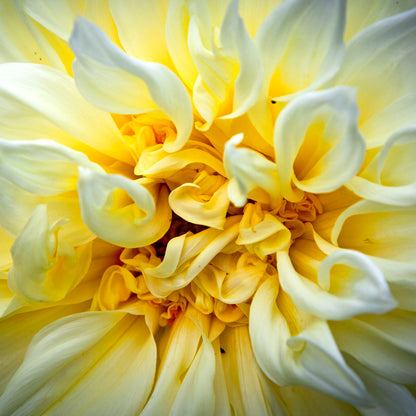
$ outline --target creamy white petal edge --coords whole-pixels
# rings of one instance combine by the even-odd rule
[[[110,112],[126,114],[135,114],[158,108],[171,118],[177,129],[177,137],[173,140],[167,140],[164,144],[165,150],[173,152],[182,147],[188,139],[193,127],[193,118],[191,101],[185,87],[176,75],[170,70],[161,64],[141,61],[131,57],[114,44],[98,26],[81,17],[76,20],[70,43],[76,57],[73,66],[74,77],[78,87],[83,95],[96,106]],[[112,88],[107,88],[111,81]]]

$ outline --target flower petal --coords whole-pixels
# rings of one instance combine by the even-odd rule
[[[248,330],[246,326],[240,326],[235,328],[228,327],[220,337],[220,341],[224,352],[222,358],[224,370],[230,402],[235,414],[242,415],[268,415],[268,405],[263,394],[261,381],[258,374],[259,370],[255,362],[254,356],[250,341]]]
[[[278,199],[279,195],[279,188],[278,175],[276,165],[254,150],[236,147],[243,139],[243,134],[238,134],[230,139],[225,145],[224,156],[224,165],[227,175],[230,180],[228,190],[230,201],[236,206],[241,207],[246,203],[249,193],[257,188],[265,189],[273,200]]]
[[[352,358],[347,356],[347,361],[352,368],[357,372],[367,387],[370,395],[375,403],[371,408],[360,408],[359,411],[364,416],[384,416],[395,415],[412,416],[416,407],[416,400],[406,388],[405,386],[391,382],[391,381],[376,374]]]
[[[96,106],[112,112],[126,114],[134,114],[149,110],[158,108],[171,118],[177,129],[177,138],[164,142],[164,148],[171,152],[178,150],[185,144],[192,130],[193,120],[191,101],[185,87],[173,72],[161,64],[141,61],[129,56],[114,44],[99,27],[80,16],[76,21],[70,44],[77,58],[73,65],[74,77],[81,92]],[[107,87],[110,78],[112,88]]]
[[[169,203],[173,211],[182,218],[189,222],[215,228],[222,229],[224,225],[229,203],[226,184],[224,185],[215,192],[207,202],[199,198],[201,189],[197,184],[188,183],[180,186],[172,191],[169,196]]]
[[[168,415],[182,384],[182,377],[186,375],[191,365],[195,359],[201,334],[200,328],[194,322],[190,317],[195,319],[199,322],[198,315],[195,316],[195,310],[188,306],[187,311],[176,319],[173,326],[170,331],[166,333],[165,340],[167,344],[164,349],[159,368],[159,372],[153,392],[141,414],[143,416],[164,415]]]
[[[14,314],[3,317],[0,321],[0,332],[2,339],[0,346],[0,360],[2,364],[2,376],[0,379],[0,394],[3,392],[7,384],[22,362],[29,344],[31,340],[39,330],[54,321],[66,316],[86,310],[89,305],[81,304],[73,305],[55,306],[38,310],[29,309],[28,311]]]
[[[73,81],[69,76],[55,69],[42,65],[10,63],[0,65],[0,116],[2,121],[0,125],[0,134],[2,138],[14,140],[28,140],[48,138],[85,153],[94,155],[93,159],[104,155],[121,160],[128,163],[133,163],[133,159],[116,126],[110,115],[97,109],[84,100],[77,90]],[[24,118],[26,123],[15,122]],[[52,93],[59,90],[60,94]]]
[[[332,242],[344,248],[356,250],[368,255],[392,260],[405,262],[414,264],[416,260],[414,253],[416,245],[416,226],[414,222],[415,212],[412,208],[386,205],[364,200],[357,203],[346,209],[338,218],[332,230]]]
[[[308,93],[290,102],[280,114],[275,127],[274,138],[276,161],[281,181],[282,195],[287,199],[294,201],[300,200],[303,194],[300,190],[312,193],[323,193],[333,191],[340,187],[353,177],[361,166],[365,153],[365,144],[357,126],[358,113],[353,90],[348,88],[339,87],[329,90]]]
[[[357,92],[357,102],[360,109],[360,128],[367,141],[367,147],[376,147],[382,145],[389,136],[398,129],[416,123],[416,77],[414,69],[416,58],[416,8],[375,23],[362,31],[349,42],[346,53],[344,64],[331,85],[349,85],[358,87]]]
[[[344,54],[343,32],[345,23],[345,1],[334,1],[329,4],[324,0],[298,0],[282,3],[263,21],[256,34],[255,40],[261,54],[265,70],[265,79],[266,93],[278,100],[286,100],[298,95],[300,91],[315,89],[332,77],[340,67]]]
[[[143,405],[151,389],[155,369],[156,351],[153,339],[142,318],[126,317],[124,313],[116,312],[89,312],[74,315],[61,319],[49,325],[37,334],[29,347],[24,361],[13,377],[0,400],[0,408],[3,414],[19,413],[36,415],[45,414],[96,414],[111,415],[115,413],[122,415],[135,415]]]
[[[300,385],[312,388],[355,405],[368,405],[368,397],[364,387],[360,380],[345,363],[334,341],[325,321],[315,318],[309,318],[304,330],[295,336],[291,336],[288,324],[284,316],[275,303],[278,290],[277,283],[268,278],[260,287],[254,296],[250,310],[250,335],[257,362],[268,377],[278,385]],[[291,310],[290,314],[297,313]],[[269,342],[264,342],[265,338]]]
[[[214,386],[215,364],[215,356],[213,348],[210,342],[202,332],[203,342],[192,363],[187,373],[177,394],[172,407],[169,412],[169,416],[177,416],[197,414],[203,416],[213,416],[215,405]]]
[[[90,162],[84,154],[73,150],[50,140],[20,141],[11,141],[0,139],[0,175],[27,191],[33,193],[44,196],[50,196],[69,191],[76,190],[77,186],[76,184],[78,177],[78,166],[83,166],[100,172],[104,172],[102,168],[98,165]]]
[[[132,0],[125,1],[121,3],[116,0],[110,0],[110,9],[115,22],[122,46],[128,54],[138,59],[153,62],[158,62],[170,68],[173,66],[167,47],[167,39],[165,35],[165,27],[169,3],[167,0],[161,0],[150,2],[143,0],[138,1]]]
[[[277,253],[277,259],[280,283],[284,291],[288,293],[298,308],[326,320],[345,320],[357,315],[368,313],[375,313],[382,314],[394,308],[396,304],[390,293],[388,285],[380,271],[367,257],[358,252],[350,250],[339,250],[324,259],[320,264],[317,274],[319,285],[297,273],[292,264],[288,252],[284,251]]]
[[[33,212],[28,222],[14,242],[11,251],[13,259],[13,265],[9,272],[8,278],[10,287],[15,293],[29,301],[54,302],[63,299],[67,293],[77,285],[87,272],[91,259],[91,245],[80,246],[76,250],[63,238],[60,229],[65,221],[59,221],[49,226],[46,205],[39,205]]]
[[[80,167],[78,187],[82,217],[86,225],[98,236],[104,240],[125,247],[138,247],[146,245],[158,240],[166,231],[166,221],[169,221],[169,211],[167,212],[164,191],[158,198],[157,208],[150,192],[136,181],[131,180],[119,175],[113,175],[96,172],[86,168]]]
[[[416,128],[412,126],[400,130],[394,133],[386,142],[380,151],[363,172],[358,176],[352,179],[346,186],[356,194],[368,200],[391,205],[408,206],[412,206],[416,205],[416,176],[413,168],[416,157]]]
[[[396,310],[382,316],[374,315],[365,315],[343,322],[331,322],[331,330],[340,349],[357,359],[361,364],[391,381],[402,384],[414,384],[416,379],[416,367],[415,312]]]

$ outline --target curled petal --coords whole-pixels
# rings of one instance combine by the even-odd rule
[[[346,364],[334,341],[326,322],[316,318],[303,317],[303,330],[295,336],[291,336],[289,325],[276,303],[276,298],[278,290],[276,283],[269,278],[260,287],[254,296],[250,311],[250,319],[249,323],[250,335],[256,359],[262,369],[269,378],[279,385],[300,385],[309,387],[357,406],[368,405],[369,399],[364,386],[360,380]],[[299,314],[293,306],[293,310],[286,312],[291,315]]]
[[[290,296],[298,308],[326,320],[345,320],[357,315],[367,313],[385,313],[397,306],[390,293],[388,285],[380,271],[367,257],[358,252],[347,250],[340,250],[325,258],[320,265],[318,272],[318,284],[317,284],[297,273],[293,267],[288,252],[279,252],[277,256],[279,276],[282,287]]]
[[[177,129],[177,137],[166,141],[164,147],[168,152],[173,152],[181,148],[187,140],[192,130],[193,120],[191,101],[185,87],[173,72],[161,64],[149,62],[140,61],[127,55],[111,41],[99,27],[80,16],[76,21],[70,41],[71,46],[77,58],[73,65],[74,76],[80,90],[86,98],[99,107],[112,112],[126,114],[134,114],[158,108],[171,118]],[[108,88],[109,79],[111,79],[112,88]]]
[[[365,142],[357,127],[358,111],[355,101],[354,91],[349,88],[340,87],[329,90],[308,93],[291,101],[280,114],[275,127],[274,138],[276,161],[281,181],[282,193],[285,198],[292,201],[299,201],[303,195],[303,191],[314,193],[324,193],[336,190],[351,179],[361,167],[365,154]]]
[[[83,153],[75,151],[51,140],[19,141],[11,141],[0,139],[0,175],[27,191],[36,194],[44,196],[50,196],[69,191],[76,190],[77,186],[78,172],[78,166],[83,166],[99,172],[104,172],[100,166],[89,161]]]
[[[254,150],[236,147],[243,139],[243,134],[238,134],[230,139],[225,145],[224,156],[224,165],[227,175],[230,180],[228,188],[229,198],[234,205],[241,207],[246,203],[249,193],[257,188],[264,189],[273,200],[279,199],[279,187],[278,174],[276,165]]]
[[[416,227],[414,222],[415,212],[412,208],[387,205],[364,200],[356,203],[345,210],[342,213],[337,219],[332,229],[332,234],[331,238],[333,243],[345,248],[356,250],[368,255],[406,263],[415,264],[415,260],[414,252],[416,245]]]
[[[171,192],[169,196],[169,203],[173,211],[185,220],[195,224],[199,224],[215,228],[222,229],[224,225],[229,203],[227,191],[227,185],[223,185],[213,194],[209,200],[201,199],[201,188],[196,184],[184,184]]]
[[[357,195],[366,199],[390,205],[409,206],[416,206],[416,177],[414,167],[414,161],[416,157],[416,128],[412,126],[400,130],[392,135],[386,142],[380,151],[365,170],[351,180],[346,186]]]
[[[166,221],[169,221],[169,214],[166,210],[164,197],[160,194],[156,208],[152,195],[145,187],[136,182],[119,175],[104,174],[80,167],[78,187],[82,217],[86,225],[99,237],[114,244],[126,247],[138,247],[146,245],[158,240],[166,230]],[[164,220],[160,221],[159,214]],[[167,214],[167,218],[162,217]]]
[[[69,291],[77,285],[87,272],[91,259],[91,245],[84,245],[75,249],[62,237],[60,230],[65,220],[58,221],[49,227],[46,205],[39,205],[34,211],[28,222],[16,239],[11,249],[13,260],[13,265],[9,272],[8,278],[10,286],[14,293],[30,301],[53,302],[61,300]]]

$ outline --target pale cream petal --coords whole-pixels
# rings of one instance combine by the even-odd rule
[[[91,259],[91,245],[86,245],[74,249],[62,236],[60,230],[65,221],[59,221],[49,226],[47,211],[46,205],[39,205],[33,212],[28,222],[14,242],[11,250],[13,265],[9,272],[8,279],[11,290],[28,301],[54,302],[63,299],[67,293],[77,285],[87,272]]]
[[[222,51],[237,60],[239,64],[239,72],[234,84],[234,93],[232,113],[223,117],[228,118],[237,117],[245,113],[256,101],[260,92],[263,79],[263,67],[258,49],[246,29],[244,21],[238,14],[238,0],[232,0],[229,5],[222,24],[220,37],[222,45]]]
[[[356,250],[368,255],[392,260],[405,262],[414,264],[416,260],[414,253],[416,245],[416,225],[414,221],[415,215],[415,211],[411,208],[386,205],[368,201],[360,201],[345,210],[338,218],[332,230],[332,242],[341,247]]]
[[[187,41],[189,22],[190,19],[186,5],[186,0],[171,0],[169,6],[166,23],[166,40],[170,56],[176,68],[179,75],[183,80],[186,85],[191,91],[198,76],[198,72],[192,59],[188,46],[188,41]]]
[[[0,332],[2,339],[0,346],[0,360],[2,367],[2,377],[0,377],[0,395],[9,381],[22,362],[29,344],[34,335],[42,328],[54,321],[59,319],[65,316],[83,311],[87,309],[89,305],[79,304],[80,305],[58,306],[37,310],[30,310],[23,313],[19,313],[1,318],[0,323]]]
[[[133,163],[133,159],[128,148],[110,115],[99,110],[84,100],[77,90],[74,82],[68,75],[47,66],[31,64],[7,63],[0,66],[0,135],[3,139],[18,140],[51,139],[74,149],[82,151],[97,161],[118,159],[128,163]]]
[[[95,237],[90,230],[86,227],[82,220],[79,204],[78,195],[76,191],[68,192],[52,197],[42,197],[28,192],[16,186],[12,183],[0,176],[0,186],[2,190],[0,197],[0,225],[9,236],[13,238],[17,236],[28,220],[34,209],[40,204],[47,204],[49,215],[52,222],[65,218],[67,222],[65,227],[62,231],[64,237],[71,245],[76,246],[87,243]]]
[[[360,416],[360,413],[352,406],[342,401],[333,398],[320,392],[316,391],[312,389],[298,386],[279,387],[279,394],[292,415],[301,415],[316,416],[329,415],[352,416]]]
[[[257,188],[265,189],[273,200],[279,199],[279,182],[277,169],[275,164],[257,152],[253,150],[245,148],[238,148],[237,146],[243,139],[243,134],[238,134],[230,139],[225,145],[224,156],[224,165],[227,175],[230,180],[228,187],[229,200],[238,207],[242,206],[246,203],[249,193]]]
[[[281,182],[283,196],[292,201],[297,201],[303,197],[303,191],[314,193],[323,193],[333,191],[342,186],[356,174],[364,160],[365,150],[364,140],[357,127],[358,111],[355,101],[354,90],[347,88],[340,87],[329,90],[307,93],[290,102],[281,113],[275,126],[274,137],[276,160]]]
[[[74,22],[78,14],[82,14],[85,7],[86,0],[34,0],[22,0],[22,7],[27,14],[40,23],[49,30],[64,40],[68,40],[73,27]]]
[[[376,374],[352,358],[347,356],[347,362],[357,373],[366,385],[369,392],[375,404],[369,408],[359,408],[360,414],[364,416],[390,416],[395,415],[412,416],[416,407],[416,400],[404,386],[391,382],[391,381]]]
[[[365,388],[359,379],[346,364],[341,355],[325,321],[316,318],[304,316],[304,329],[297,335],[291,336],[287,321],[275,303],[278,290],[277,284],[268,278],[260,287],[254,296],[250,311],[250,335],[256,359],[262,369],[269,378],[279,385],[300,385],[312,388],[355,405],[368,405],[368,398]]]
[[[412,126],[400,130],[394,133],[386,142],[380,151],[363,172],[358,176],[352,179],[347,185],[348,188],[358,195],[368,200],[391,205],[408,206],[412,206],[416,205],[416,176],[414,166],[414,162],[416,158],[416,128]]]
[[[25,23],[24,19],[21,14],[18,5],[15,1],[0,1],[0,38],[4,40],[0,44],[0,62],[26,62],[41,63],[47,66],[48,62],[36,41],[32,36]]]
[[[171,329],[164,334],[166,344],[160,363],[155,386],[148,401],[140,416],[168,415],[182,384],[182,379],[186,374],[194,360],[196,355],[201,334],[200,328],[195,324],[194,319],[199,323],[200,319],[195,310],[188,306],[187,311],[179,316],[175,321]]]
[[[365,315],[343,322],[331,322],[331,329],[338,346],[343,351],[351,355],[366,367],[391,381],[402,384],[414,384],[416,379],[416,349],[415,330],[416,320],[415,312],[396,310],[382,316],[374,315]]]
[[[3,414],[22,414],[40,415],[68,394],[75,393],[79,383],[83,386],[83,396],[77,403],[81,408],[93,393],[93,385],[91,391],[85,391],[88,383],[83,384],[86,377],[98,380],[97,392],[101,389],[105,392],[103,396],[109,399],[114,391],[113,401],[107,402],[107,406],[121,399],[126,407],[120,414],[133,415],[138,410],[131,401],[136,400],[140,402],[143,397],[135,390],[136,395],[132,395],[130,388],[135,388],[134,384],[144,376],[136,371],[143,363],[143,359],[149,358],[149,368],[145,373],[148,383],[143,379],[143,386],[148,387],[141,393],[146,397],[151,387],[154,371],[155,348],[148,345],[151,339],[144,340],[143,331],[134,331],[137,321],[144,319],[128,316],[120,312],[87,312],[69,316],[54,322],[43,329],[35,336],[27,350],[25,359],[8,384],[3,395],[0,399],[0,409]],[[124,379],[129,383],[120,390],[115,390],[111,378],[101,376],[110,369],[113,375],[117,368],[124,374],[129,373],[130,377]],[[138,353],[126,356],[123,352],[123,346],[134,352],[134,346],[142,346],[145,357]],[[122,342],[127,330],[130,335],[130,341]],[[129,364],[136,368],[132,375],[129,369]],[[62,414],[57,411],[52,414]],[[130,405],[135,410],[129,409]]]
[[[241,326],[234,328],[228,327],[220,337],[220,342],[223,349],[222,360],[227,386],[228,394],[234,414],[247,416],[252,415],[271,415],[272,414],[263,393],[261,381],[258,375],[258,368],[255,362],[253,351],[251,347],[249,332],[247,326]]]
[[[145,0],[130,0],[121,2],[116,0],[110,0],[110,9],[116,25],[122,46],[128,54],[134,57],[145,61],[156,62],[160,63],[170,68],[173,66],[167,47],[167,39],[165,35],[165,28],[169,3],[167,0],[161,0],[149,2]]]
[[[346,41],[348,41],[362,30],[373,23],[415,7],[415,4],[413,0],[398,0],[394,1],[386,0],[367,1],[355,0],[351,0],[347,2],[347,13],[346,26],[344,36]]]
[[[73,65],[74,77],[81,92],[96,106],[115,113],[136,114],[151,109],[160,109],[172,120],[177,129],[177,138],[165,141],[164,146],[167,151],[176,151],[185,144],[192,130],[193,123],[192,104],[185,87],[176,75],[166,67],[158,63],[146,62],[130,57],[114,44],[98,26],[79,16],[76,22],[70,41],[71,46],[77,58]],[[107,88],[111,79],[112,89]]]
[[[318,271],[318,285],[297,273],[292,264],[288,252],[284,251],[277,253],[277,260],[280,282],[283,290],[288,293],[298,308],[326,320],[345,320],[357,315],[368,313],[385,313],[397,306],[390,293],[388,285],[379,269],[364,255],[358,252],[350,250],[340,250],[328,256],[320,263]]]
[[[78,172],[78,166],[83,166],[100,172],[104,172],[102,168],[98,165],[90,162],[84,154],[73,150],[51,140],[19,141],[11,141],[0,139],[0,175],[12,182],[16,185],[29,192],[44,196],[52,196],[64,192],[76,190],[77,186]]]
[[[250,0],[239,0],[239,11],[245,23],[247,30],[252,37],[254,37],[258,29],[264,20],[283,0],[262,0],[261,3]],[[226,2],[219,0],[216,1],[218,2],[210,1],[209,4],[212,4],[212,8],[219,8],[218,3],[222,4]]]
[[[215,355],[214,350],[210,342],[202,332],[203,342],[192,363],[188,371],[176,396],[175,400],[169,413],[169,416],[180,416],[197,414],[203,416],[213,416],[215,407],[214,383],[215,367]]]
[[[345,1],[333,1],[329,3],[324,0],[298,0],[290,2],[284,2],[275,9],[263,22],[257,31],[255,40],[260,52],[265,69],[265,80],[266,94],[277,99],[286,100],[298,94],[302,90],[308,90],[317,88],[332,77],[340,67],[344,54],[343,32],[345,21]]]
[[[153,235],[147,235],[143,227],[152,223],[156,218],[162,227],[165,223],[160,220],[163,214],[155,205],[152,195],[145,187],[134,181],[120,175],[103,174],[86,168],[80,167],[78,187],[82,217],[86,225],[98,236],[104,240],[125,247],[137,247],[149,244],[149,238],[157,241],[160,230],[156,231]],[[164,197],[159,197],[159,203]]]
[[[416,123],[416,77],[414,69],[416,57],[416,8],[378,22],[366,28],[358,34],[349,42],[344,63],[340,71],[331,83],[333,85],[349,85],[357,87],[357,100],[360,111],[360,128],[367,140],[367,147],[373,147],[380,146],[397,129]]]
[[[103,353],[98,362],[88,367],[84,364],[87,371],[86,375],[78,381],[72,380],[75,384],[50,408],[43,415],[54,416],[66,415],[71,416],[84,415],[93,416],[97,415],[108,416],[118,415],[123,416],[136,416],[144,406],[151,391],[156,369],[156,345],[152,335],[145,323],[144,319],[140,317],[135,319],[123,333],[121,328],[112,336],[118,338],[108,350]],[[92,350],[87,353],[92,355]]]

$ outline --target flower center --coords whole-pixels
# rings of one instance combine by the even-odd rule
[[[144,247],[126,248],[121,252],[118,264],[108,267],[103,276],[94,300],[94,307],[103,310],[128,309],[142,313],[151,311],[159,326],[172,325],[179,314],[186,309],[188,302],[205,315],[211,315],[228,325],[246,324],[249,305],[258,286],[266,279],[272,277],[278,282],[276,251],[290,248],[293,242],[305,233],[305,223],[312,222],[324,211],[317,195],[306,193],[298,203],[279,198],[268,201],[268,197],[260,194],[259,199],[249,199],[244,207],[236,207],[229,201],[227,188],[229,182],[222,164],[222,155],[210,144],[209,140],[195,133],[182,149],[174,153],[167,153],[162,146],[175,132],[172,123],[163,119],[144,115],[131,117],[120,129],[133,152],[137,161],[134,174],[139,182],[150,189],[155,184],[163,183],[169,190],[169,206],[172,211],[169,227],[163,236],[153,243]]]

